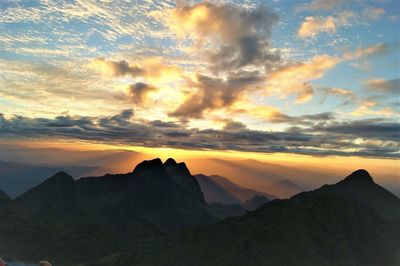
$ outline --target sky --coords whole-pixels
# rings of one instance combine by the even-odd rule
[[[251,157],[276,156],[288,159],[303,155],[317,163],[322,156],[340,158],[343,164],[348,160],[374,160],[398,169],[400,126],[399,122],[400,24],[400,1],[323,0],[303,1],[114,1],[17,1],[0,1],[0,141],[4,143],[59,143],[99,145],[137,149],[152,149],[156,152],[180,153],[199,151],[247,155]]]

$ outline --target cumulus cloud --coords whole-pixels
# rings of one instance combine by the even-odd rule
[[[333,116],[327,113],[305,116],[301,119],[312,121],[327,121],[323,123],[310,123],[304,128],[293,127],[279,131],[273,131],[251,130],[238,123],[228,122],[226,128],[220,130],[208,129],[186,128],[185,125],[171,122],[149,121],[136,121],[133,117],[133,110],[129,109],[112,116],[89,117],[77,116],[61,116],[53,118],[30,118],[22,116],[16,116],[6,117],[0,113],[0,137],[4,139],[11,138],[72,139],[103,143],[111,143],[125,145],[139,145],[149,147],[168,147],[188,149],[209,149],[266,152],[284,152],[304,154],[327,155],[357,155],[387,158],[399,156],[398,133],[400,129],[400,124],[380,119],[339,122],[333,120]],[[361,138],[373,144],[367,146],[358,144],[353,139]],[[299,119],[290,117],[282,119]]]
[[[301,25],[298,31],[298,36],[302,38],[308,37],[310,36],[314,36],[321,32],[328,32],[332,33],[336,32],[336,24],[334,18],[331,16],[325,17],[327,18],[321,17],[315,17],[309,16],[304,19],[306,20],[301,24]]]
[[[297,35],[301,38],[313,37],[317,35],[322,32],[329,33],[335,33],[338,28],[341,27],[350,25],[352,20],[358,16],[352,11],[344,11],[336,16],[318,17],[309,16],[305,18],[305,19],[300,26],[299,31],[298,29]]]
[[[278,16],[267,8],[261,7],[249,10],[238,6],[223,4],[215,4],[206,2],[190,5],[182,5],[170,10],[169,16],[165,19],[169,28],[175,32],[179,37],[188,37],[194,40],[197,47],[201,48],[201,51],[205,51],[211,67],[215,72],[233,70],[248,66],[256,66],[269,68],[279,62],[280,58],[279,53],[271,47],[269,40],[273,25],[278,21]]]
[[[187,86],[193,90],[182,104],[174,111],[170,113],[171,116],[187,118],[199,118],[203,117],[204,112],[210,110],[227,108],[231,106],[242,97],[245,92],[253,85],[259,83],[263,78],[256,73],[242,72],[224,79],[211,77],[202,75],[198,75],[193,79],[187,79]]]

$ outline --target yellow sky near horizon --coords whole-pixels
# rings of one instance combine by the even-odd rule
[[[125,150],[140,153],[137,163],[141,160],[156,158],[161,158],[163,161],[171,157],[178,161],[182,161],[187,162],[188,166],[198,171],[200,169],[207,169],[207,165],[201,165],[201,163],[196,163],[196,159],[226,159],[238,161],[243,160],[255,160],[264,163],[279,165],[283,167],[295,167],[312,171],[321,172],[325,171],[337,173],[338,177],[343,176],[357,169],[367,169],[373,175],[386,176],[386,179],[392,183],[398,181],[400,187],[400,160],[396,159],[387,159],[352,156],[326,156],[304,155],[288,153],[269,153],[251,152],[204,150],[189,150],[170,148],[156,148],[132,146],[98,144],[80,141],[62,140],[58,140],[54,141],[50,140],[19,140],[7,142],[6,144],[23,146],[29,148],[55,148],[59,149],[83,151],[94,150]],[[217,169],[208,169],[208,173],[219,174]],[[128,162],[126,169],[121,169],[121,171],[132,168],[132,162]]]

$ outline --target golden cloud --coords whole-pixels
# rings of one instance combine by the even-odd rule
[[[309,16],[305,18],[305,21],[303,21],[297,33],[298,37],[303,38],[309,37],[313,37],[317,35],[322,32],[331,33],[336,33],[337,28],[349,25],[351,20],[355,18],[356,14],[351,11],[343,11],[335,17],[331,16],[325,17],[317,17]]]
[[[343,59],[348,60],[352,60],[359,59],[363,57],[369,57],[371,56],[384,54],[388,52],[389,48],[387,44],[385,43],[381,43],[375,45],[362,47],[358,47],[356,50],[352,51],[345,51],[343,55]]]
[[[377,103],[373,101],[367,100],[366,100],[361,103],[361,105],[354,111],[350,113],[355,116],[375,115],[391,116],[395,113],[394,112],[392,109],[388,108],[382,108],[378,110],[371,109],[377,105]]]
[[[286,65],[270,73],[267,78],[267,91],[278,94],[279,95],[285,97],[291,94],[297,94],[296,103],[303,103],[312,99],[313,94],[313,90],[309,82],[311,80],[322,78],[327,70],[332,68],[340,62],[340,58],[326,55],[319,55],[306,62],[299,62]]]

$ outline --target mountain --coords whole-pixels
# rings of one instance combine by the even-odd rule
[[[288,198],[301,192],[305,190],[293,182],[289,180],[286,179],[284,180],[277,181],[265,186],[260,187],[260,190],[264,191],[264,192],[273,194],[279,198]]]
[[[0,161],[0,188],[7,192],[10,197],[14,198],[44,181],[46,177],[50,176],[59,171],[62,170],[69,173],[74,177],[78,177],[96,175],[101,175],[111,171],[110,170],[102,167],[94,166],[66,166],[68,167],[54,166],[50,167],[45,165],[41,165],[26,163],[20,163],[5,161]]]
[[[7,194],[8,193],[6,193],[2,190],[0,190],[0,203],[5,202],[7,202],[11,200]]]
[[[211,177],[200,174],[194,176],[198,182],[203,193],[206,201],[208,203],[218,203],[227,205],[236,204],[240,204],[243,202],[238,198],[237,198],[235,194],[232,193],[223,186],[218,183],[219,182],[214,181]]]
[[[252,211],[256,209],[260,206],[270,201],[269,200],[269,199],[264,196],[260,195],[257,195],[252,198],[248,200],[242,204],[244,210]]]
[[[4,193],[0,191],[0,249],[0,253],[25,261],[36,261],[46,259],[57,265],[68,266],[98,258],[129,246],[132,241],[148,241],[153,238],[174,233],[179,230],[212,223],[225,216],[218,213],[216,209],[206,204],[204,197],[197,182],[184,163],[176,163],[172,158],[163,163],[159,158],[139,163],[131,173],[82,178],[76,181],[67,173],[60,171],[40,184],[12,200]],[[224,209],[225,215],[230,210]]]
[[[212,175],[208,177],[210,178],[222,187],[227,191],[234,195],[242,203],[247,201],[258,195],[261,195],[269,199],[273,199],[276,198],[275,196],[262,192],[247,188],[242,187],[234,183],[227,178],[217,175]]]
[[[229,217],[238,216],[244,214],[244,210],[252,210],[274,198],[274,197],[268,194],[245,188],[239,186],[228,179],[220,176],[207,176],[200,174],[194,176],[198,182],[203,193],[206,201],[223,214],[224,217]],[[223,210],[224,205],[228,209],[224,212]]]
[[[289,199],[272,201],[245,215],[193,230],[186,231],[174,236],[137,244],[129,251],[113,255],[88,265],[102,266],[157,265],[343,265],[365,266],[382,265],[400,265],[400,199],[375,183],[366,170],[358,170],[334,185],[326,185],[314,191],[304,192]]]
[[[150,235],[170,233],[177,230],[189,227],[211,223],[217,220],[207,204],[205,203],[203,195],[197,182],[191,174],[184,163],[177,163],[172,159],[167,160],[164,165],[160,159],[140,162],[131,173],[114,175],[110,174],[100,177],[89,177],[76,180],[64,172],[60,172],[15,199],[15,203],[19,211],[27,215],[34,216],[53,221],[60,221],[94,223],[102,225],[112,229],[118,237],[126,240],[144,238]]]
[[[389,220],[400,220],[400,199],[382,187],[375,183],[369,173],[365,169],[361,169],[354,172],[343,180],[334,185],[325,185],[318,190],[313,192],[317,194],[332,194],[340,197],[344,197],[352,201],[358,202],[369,207],[376,212],[382,217]],[[308,194],[304,193],[294,196],[294,200],[300,200]]]

